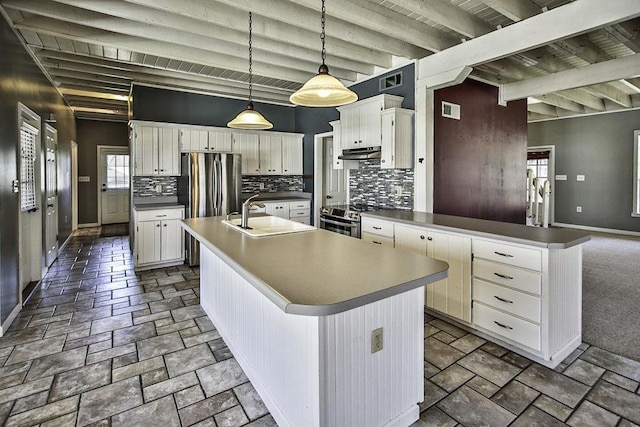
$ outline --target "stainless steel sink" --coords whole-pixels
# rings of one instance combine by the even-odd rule
[[[249,228],[245,229],[240,226],[241,222],[241,218],[236,218],[228,220],[223,220],[222,222],[236,230],[248,235],[256,237],[261,237],[282,234],[301,232],[314,230],[315,227],[275,216],[266,215],[264,216],[249,217],[248,222]]]

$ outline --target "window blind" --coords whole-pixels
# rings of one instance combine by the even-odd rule
[[[38,129],[23,121],[20,127],[20,148],[21,152],[20,173],[20,201],[21,211],[28,211],[37,208],[36,193],[35,171],[36,153],[36,148]]]

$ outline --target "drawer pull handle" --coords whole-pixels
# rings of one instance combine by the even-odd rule
[[[512,258],[510,257],[513,257],[513,255],[508,254],[495,251],[494,252],[494,253],[500,256]]]
[[[502,298],[498,296],[493,295],[495,296],[493,297],[500,301],[505,303],[512,304],[513,304],[513,301]]]
[[[164,217],[168,216],[165,214],[163,215],[156,215],[156,217]]]
[[[374,241],[372,241],[372,243],[380,245],[382,245],[382,242]]]
[[[383,228],[381,227],[373,226],[373,229],[377,230],[381,230]]]
[[[513,328],[507,325],[502,324],[496,321],[493,322],[500,327],[511,330],[513,330]]]
[[[495,272],[494,271],[494,275],[495,275],[501,278],[509,280],[513,280],[513,277],[505,275]]]

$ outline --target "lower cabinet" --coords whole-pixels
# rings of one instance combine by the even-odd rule
[[[288,219],[310,225],[310,206],[311,202],[307,200],[296,200],[293,201],[264,202],[265,208],[265,213],[287,219]]]
[[[287,219],[289,219],[289,206],[288,202],[264,202],[265,210],[267,214]]]
[[[429,257],[448,262],[449,266],[448,277],[426,287],[426,306],[467,323],[471,323],[471,238],[464,236],[436,231],[424,228],[407,226],[395,223],[395,247]]]
[[[136,211],[135,216],[135,268],[149,268],[161,265],[180,264],[184,259],[184,232],[180,224],[184,216],[184,209],[161,209],[155,210]]]

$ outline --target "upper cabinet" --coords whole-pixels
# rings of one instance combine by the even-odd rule
[[[390,108],[400,107],[403,99],[403,97],[385,94],[372,97],[344,106],[337,108],[340,113],[340,133],[341,145],[343,149],[347,149],[367,147],[380,146],[381,144],[382,127],[381,114],[383,110]]]
[[[383,111],[381,115],[382,131],[381,161],[380,165],[382,169],[403,168],[413,168],[413,123],[414,111],[400,108],[392,108]]]
[[[282,151],[282,136],[278,134],[270,134],[265,132],[259,135],[260,173],[262,175],[282,175],[283,170]]]
[[[146,125],[140,125],[132,123],[131,129],[133,145],[132,150],[134,161],[134,175],[141,176],[176,176],[180,175],[180,150],[179,131],[177,128]]]
[[[180,130],[181,144],[181,150],[184,152],[232,152],[232,133],[230,130],[218,129],[212,130],[205,128],[183,128]]]
[[[303,135],[282,135],[282,175],[303,175]]]
[[[260,150],[259,137],[257,133],[233,133],[233,143],[232,147],[234,152],[240,153],[242,158],[242,175],[261,175],[260,166]]]

